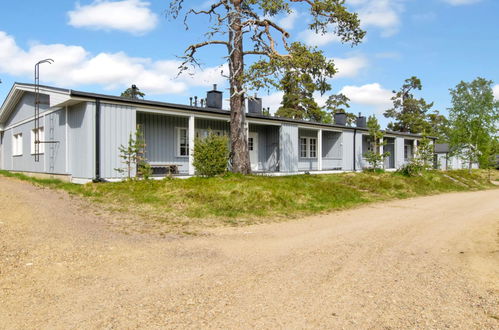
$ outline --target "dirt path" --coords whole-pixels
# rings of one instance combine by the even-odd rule
[[[0,178],[0,329],[170,328],[325,328],[346,329],[445,328],[480,329],[499,328],[499,190],[451,194],[379,204],[291,222],[247,227],[218,229],[205,236],[189,238],[163,237],[147,234],[125,234],[115,229],[119,220],[96,214],[85,204],[62,193],[42,189],[10,179]]]

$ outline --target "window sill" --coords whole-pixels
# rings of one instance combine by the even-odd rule
[[[24,155],[22,154],[16,154],[11,156],[15,157],[21,157]]]
[[[31,153],[32,156],[39,155],[44,155],[44,152],[40,153]]]

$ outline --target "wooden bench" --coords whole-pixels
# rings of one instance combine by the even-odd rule
[[[164,175],[179,174],[179,167],[183,165],[173,164],[151,163],[153,164],[150,164],[152,170],[152,174],[155,175]]]

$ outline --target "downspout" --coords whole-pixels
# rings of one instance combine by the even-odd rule
[[[356,172],[356,134],[357,130],[358,129],[354,128],[354,132],[353,149],[353,171]]]
[[[95,98],[95,102],[96,108],[95,114],[96,118],[95,123],[95,177],[92,182],[102,182],[100,167],[100,125],[101,127],[100,118],[101,106],[100,99]]]

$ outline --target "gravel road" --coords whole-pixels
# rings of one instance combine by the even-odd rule
[[[289,222],[234,228],[211,229],[197,237],[179,237],[154,234],[151,224],[143,223],[145,230],[140,230],[141,222],[103,213],[95,206],[61,192],[38,188],[23,182],[0,177],[0,329],[191,328],[280,328],[379,329],[422,328],[499,329],[499,190],[449,194],[383,203]]]

